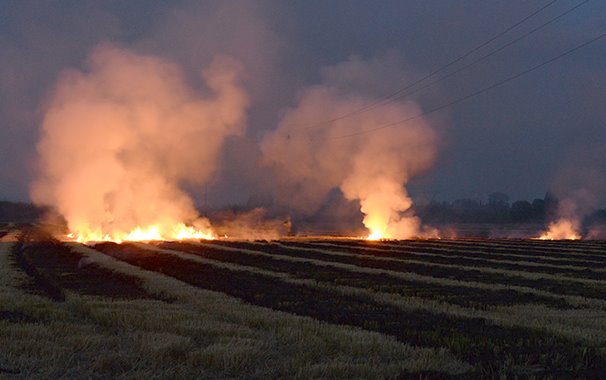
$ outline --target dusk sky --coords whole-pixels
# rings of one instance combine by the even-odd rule
[[[214,206],[242,204],[255,197],[263,198],[274,184],[270,170],[259,165],[261,139],[276,128],[287,110],[295,106],[304,89],[324,82],[343,83],[342,62],[370,62],[367,67],[381,67],[380,74],[354,75],[352,87],[361,86],[379,100],[446,64],[528,16],[551,1],[418,0],[394,1],[166,1],[144,0],[122,1],[30,1],[6,0],[0,6],[0,199],[29,201],[29,186],[37,171],[36,143],[50,93],[65,69],[86,70],[87,58],[99,43],[108,43],[137,53],[161,57],[181,67],[191,88],[204,88],[198,74],[218,54],[231,55],[243,63],[246,74],[244,84],[250,97],[246,136],[228,139],[223,147],[221,163],[211,184],[190,191],[195,199],[210,202]],[[606,192],[601,186],[606,174],[606,37],[535,71],[476,97],[423,117],[437,133],[437,158],[432,167],[410,181],[412,198],[447,200],[468,197],[482,197],[497,190],[510,195],[512,200],[540,198],[548,189],[564,192],[586,186],[604,205]],[[441,106],[534,66],[606,32],[606,2],[593,0],[479,63],[409,97],[424,111]],[[530,31],[583,1],[560,0],[477,52],[437,75],[444,75]],[[396,126],[371,133],[391,133]]]

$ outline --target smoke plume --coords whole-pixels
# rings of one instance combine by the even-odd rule
[[[221,236],[243,240],[276,240],[283,236],[288,235],[291,229],[291,222],[289,218],[272,218],[267,215],[267,210],[260,208],[251,209],[253,210],[237,212],[233,210],[226,210],[213,214],[213,224],[216,231]]]
[[[183,185],[199,185],[208,181],[215,171],[220,150],[226,137],[243,134],[245,126],[245,113],[250,100],[239,84],[243,69],[238,62],[226,56],[219,56],[200,74],[209,93],[199,93],[185,83],[183,74],[178,66],[162,58],[140,54],[104,43],[93,50],[88,60],[86,71],[70,70],[62,74],[47,103],[38,150],[40,159],[40,175],[31,187],[31,197],[37,203],[54,207],[66,218],[69,230],[81,240],[156,238],[209,237],[211,232],[208,220],[199,216],[189,195],[182,190]]]
[[[544,239],[579,239],[583,237],[588,238],[596,238],[602,234],[594,227],[587,235],[583,234],[583,221],[599,204],[602,195],[606,189],[606,180],[604,175],[606,171],[604,147],[584,144],[573,148],[562,168],[558,173],[554,181],[555,192],[560,200],[558,206],[556,219],[550,223],[547,229],[539,238]]]
[[[559,203],[557,213],[559,218],[549,224],[546,231],[541,234],[539,238],[545,240],[559,240],[561,239],[576,240],[581,238],[580,232],[581,228],[581,223],[583,215],[579,212],[577,205],[578,200],[568,196]]]
[[[429,233],[422,230],[420,220],[411,213],[412,200],[403,186],[414,176],[426,171],[432,166],[436,153],[436,134],[425,119],[419,118],[386,129],[365,133],[378,127],[420,114],[420,109],[413,101],[399,101],[380,106],[366,112],[354,112],[377,101],[376,93],[386,93],[376,86],[394,77],[395,60],[390,56],[366,62],[356,58],[327,69],[323,73],[325,83],[303,89],[296,106],[288,110],[276,130],[267,136],[263,143],[264,154],[278,174],[278,202],[307,216],[318,210],[332,189],[339,188],[347,200],[358,202],[360,211],[364,214],[363,223],[370,232],[370,238],[407,238]],[[318,123],[323,120],[334,120],[329,123]],[[398,77],[402,78],[401,69]]]

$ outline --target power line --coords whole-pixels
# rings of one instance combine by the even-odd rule
[[[517,38],[485,55],[480,57],[464,66],[443,76],[438,78],[435,80],[404,94],[394,97],[387,102],[383,102],[377,106],[391,102],[393,100],[404,98],[425,89],[465,70],[490,57],[500,52],[508,47],[551,24],[556,21],[572,12],[588,2],[590,0],[584,0],[584,1],[571,8],[529,31],[523,34]],[[377,107],[367,108],[367,111]]]
[[[365,112],[376,107],[390,102],[403,92],[430,78],[455,64],[493,42],[549,7],[559,0],[553,0],[539,8],[512,25],[506,28],[492,37],[480,44],[467,51],[453,60],[441,66],[424,76],[407,84],[403,87],[392,93],[382,97],[381,99],[371,103],[361,108],[330,119],[307,126],[306,128],[312,128],[334,123],[335,122],[357,114]],[[585,0],[586,2],[590,0]]]
[[[400,125],[452,106],[470,99],[496,88],[516,79],[550,64],[556,61],[606,37],[606,32],[583,43],[572,48],[549,59],[518,73],[503,79],[479,90],[460,98],[454,100],[450,102],[421,113],[411,117],[386,124],[370,129],[349,134],[334,137],[326,140],[333,140],[357,136]]]

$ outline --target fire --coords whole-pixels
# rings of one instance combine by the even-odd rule
[[[37,204],[48,206],[64,217],[71,239],[79,242],[106,241],[120,242],[127,241],[213,239],[215,235],[208,220],[200,215],[188,190],[194,191],[210,181],[219,165],[223,144],[228,137],[244,135],[249,97],[240,82],[244,69],[238,61],[225,56],[217,56],[201,73],[201,86],[190,86],[179,65],[157,56],[146,55],[102,43],[93,50],[85,65],[87,70],[68,70],[60,78],[46,103],[38,146],[40,174],[31,186],[32,200]]]
[[[582,239],[578,231],[579,229],[579,222],[575,220],[569,219],[561,219],[555,222],[554,222],[549,225],[548,230],[538,237],[538,239],[545,240],[577,240]]]
[[[366,239],[369,240],[374,241],[383,239],[386,237],[384,237],[382,232],[378,230],[371,230],[371,232]]]
[[[367,210],[369,209],[363,209],[366,214],[363,220],[364,225],[369,231],[369,233],[365,240],[374,241],[394,238],[395,236],[391,233],[389,223],[390,222],[389,217],[386,217],[387,213],[383,214],[377,213],[375,209]]]
[[[71,232],[66,236],[70,239],[82,243],[92,242],[109,241],[120,243],[127,241],[141,241],[164,240],[185,240],[202,239],[211,240],[216,238],[213,232],[198,230],[192,226],[188,226],[182,223],[180,223],[172,227],[164,228],[160,225],[153,225],[143,228],[139,226],[129,232],[119,231],[108,233],[98,229],[92,229],[84,227],[75,229],[75,231]]]

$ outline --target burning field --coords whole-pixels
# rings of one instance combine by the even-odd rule
[[[240,379],[380,378],[598,378],[606,372],[606,209],[599,211],[606,185],[602,145],[596,157],[568,159],[549,184],[546,169],[552,131],[526,135],[527,124],[549,123],[535,100],[517,96],[492,97],[499,90],[515,91],[518,80],[606,37],[606,32],[546,58],[534,51],[527,55],[538,62],[507,63],[499,73],[489,75],[483,62],[582,6],[586,0],[508,42],[498,42],[557,2],[552,1],[469,51],[464,49],[451,60],[418,53],[437,46],[433,36],[419,51],[373,47],[358,51],[345,46],[322,58],[313,54],[334,50],[321,32],[317,47],[303,42],[314,34],[287,21],[302,13],[271,2],[188,2],[141,14],[140,5],[106,4],[134,11],[124,26],[157,17],[129,33],[118,28],[75,49],[70,39],[58,38],[71,58],[55,62],[41,81],[35,104],[26,113],[18,103],[37,88],[27,74],[36,54],[0,67],[8,87],[22,87],[23,97],[2,90],[6,112],[17,115],[7,125],[25,122],[35,126],[28,137],[27,180],[13,167],[2,177],[11,189],[17,178],[25,183],[18,194],[34,204],[10,204],[0,215],[0,252],[0,378],[236,378]],[[524,192],[539,185],[548,192],[543,199],[513,201],[501,192],[490,192],[486,202],[477,195],[492,187]],[[122,9],[98,24],[76,19],[91,31],[124,17]],[[434,28],[421,21],[422,30],[393,41],[414,41]],[[360,23],[353,34],[344,40],[373,40]],[[468,34],[454,31],[461,19],[444,20],[449,38]],[[526,90],[551,102],[550,89],[533,85]],[[461,49],[449,43],[434,52],[448,54]],[[35,51],[55,50],[42,39]],[[521,99],[518,108],[509,105],[508,97]],[[423,60],[446,62],[431,68]],[[533,151],[526,163],[521,148]],[[545,42],[532,42],[532,47],[550,47]],[[37,24],[32,33],[47,34]],[[503,107],[500,121],[493,107]],[[377,36],[398,36],[393,30]],[[541,170],[540,182],[530,177]],[[331,23],[329,35],[340,28]],[[289,32],[301,34],[290,42]],[[580,123],[591,118],[570,117]]]
[[[45,104],[38,149],[38,175],[30,186],[31,198],[37,204],[55,210],[66,222],[69,237],[79,242],[96,241],[211,239],[218,236],[208,220],[196,210],[194,195],[216,180],[224,161],[223,150],[229,141],[251,141],[246,135],[248,109],[252,101],[245,85],[246,69],[241,62],[231,56],[217,55],[201,73],[200,83],[190,83],[179,64],[154,55],[147,55],[109,44],[101,44],[92,51],[83,70],[64,70]],[[312,217],[328,205],[335,191],[348,213],[341,215],[341,222],[360,217],[367,236],[375,239],[386,238],[437,237],[437,231],[423,225],[412,209],[413,202],[405,186],[412,177],[424,173],[434,164],[437,148],[437,133],[429,122],[420,116],[421,108],[412,100],[397,101],[375,110],[358,111],[366,104],[380,100],[376,92],[359,83],[358,73],[365,73],[366,80],[386,82],[385,71],[394,71],[394,58],[388,56],[367,61],[353,59],[324,69],[322,83],[301,89],[301,95],[284,114],[277,126],[253,144],[257,154],[252,171],[268,173],[269,186],[259,183],[248,186],[272,201],[263,204],[279,217]],[[408,123],[386,133],[367,133],[397,119],[411,119]],[[329,128],[317,124],[319,120],[331,120]]]
[[[76,375],[80,377],[277,378],[520,377],[595,378],[606,371],[606,280],[606,243],[595,241],[487,240],[482,239],[373,241],[355,239],[293,238],[269,241],[208,240],[92,243],[60,242],[36,226],[4,226],[0,256],[0,346],[0,372],[9,378],[56,377]]]

